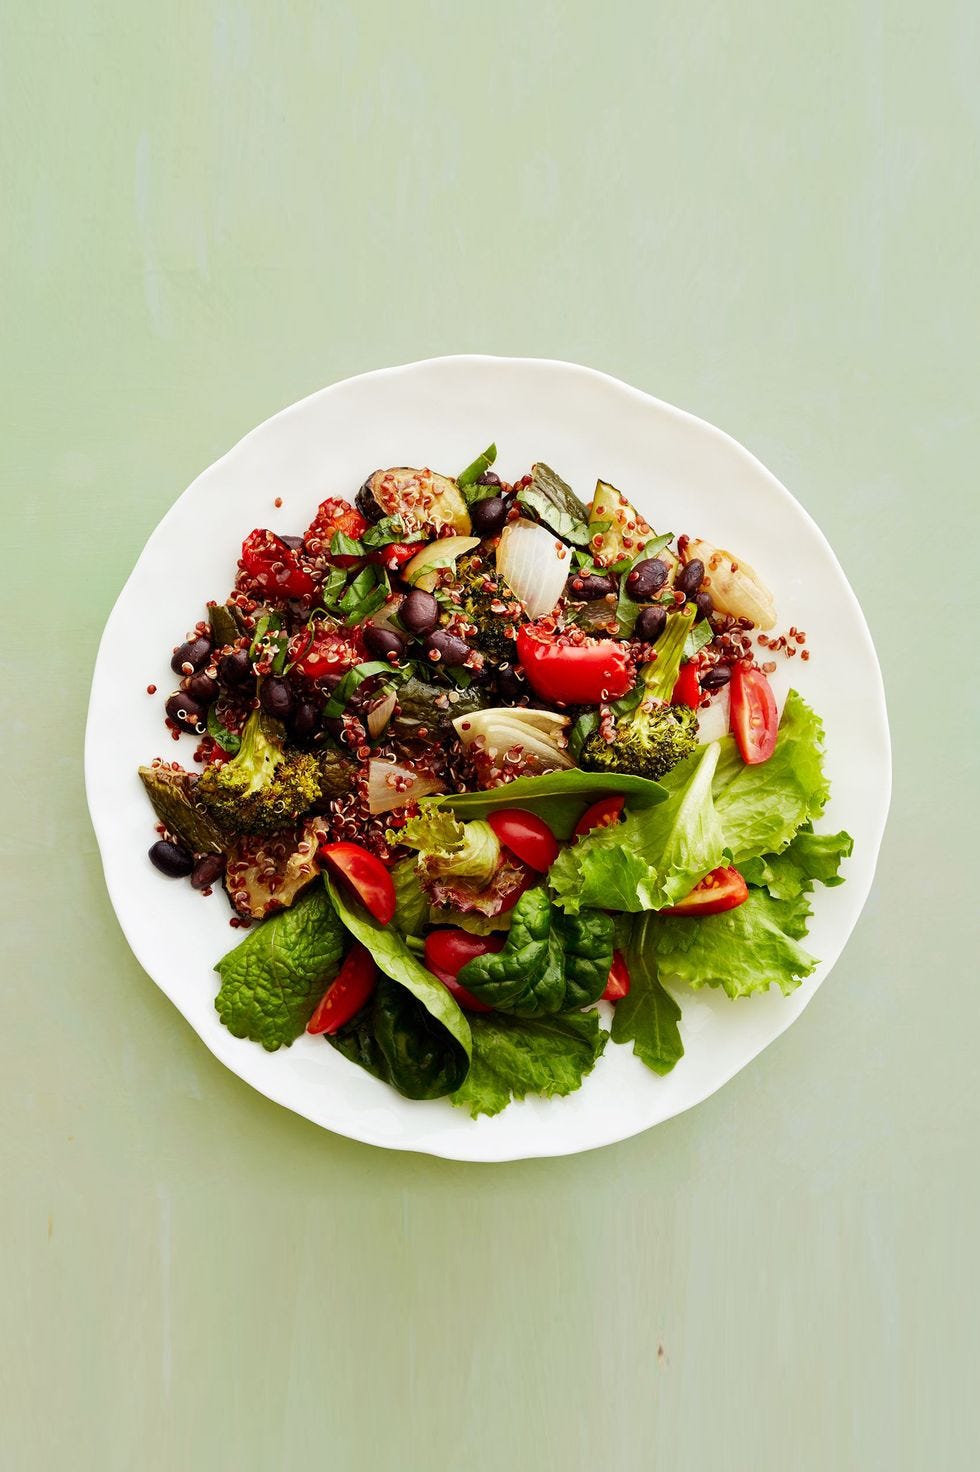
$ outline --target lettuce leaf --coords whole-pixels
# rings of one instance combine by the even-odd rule
[[[597,1012],[574,1012],[550,1017],[521,1019],[497,1014],[473,1014],[471,1020],[473,1050],[471,1068],[462,1086],[450,1096],[450,1103],[468,1109],[474,1120],[481,1114],[495,1115],[505,1108],[512,1098],[521,1099],[532,1093],[547,1097],[564,1096],[578,1089],[602,1052],[609,1035],[601,1029]]]
[[[810,904],[804,893],[791,900],[776,900],[763,889],[752,889],[745,904],[727,912],[699,919],[687,917],[661,917],[656,920],[655,940],[657,960],[662,972],[697,989],[706,986],[722,987],[730,998],[752,995],[775,985],[787,996],[814,970],[817,962],[798,942],[806,935]]]
[[[853,852],[853,839],[844,831],[831,835],[815,834],[807,824],[780,854],[772,853],[748,860],[743,867],[743,875],[749,884],[765,887],[774,898],[784,900],[793,899],[811,889],[815,881],[832,888],[845,882],[839,872],[840,863]]]
[[[621,948],[630,974],[630,992],[616,1004],[611,1033],[612,1040],[617,1043],[633,1042],[633,1052],[653,1071],[662,1076],[670,1072],[685,1052],[678,1027],[682,1009],[659,981],[655,946],[658,921],[652,914],[642,914],[631,919],[627,936],[622,938]]]
[[[640,811],[666,801],[667,790],[658,783],[642,777],[618,773],[597,773],[568,769],[531,777],[522,777],[486,791],[442,795],[423,799],[422,810],[449,808],[462,819],[483,818],[496,809],[518,807],[536,813],[548,823],[557,838],[566,840],[572,836],[576,823],[589,804],[609,793],[623,795],[631,812]]]
[[[660,908],[680,901],[703,876],[722,863],[725,842],[712,797],[712,781],[719,758],[719,743],[714,743],[684,764],[687,769],[685,781],[676,785],[667,801],[647,812],[630,814],[624,823],[592,831],[587,837],[563,850],[550,871],[549,879],[556,901],[572,915],[585,906],[633,912]]]

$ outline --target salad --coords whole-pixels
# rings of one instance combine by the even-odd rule
[[[804,946],[814,884],[837,885],[851,837],[815,831],[829,796],[820,719],[795,689],[779,711],[768,677],[779,658],[810,659],[804,631],[776,632],[776,606],[761,578],[742,558],[697,536],[656,531],[618,489],[600,479],[588,504],[543,462],[510,484],[498,477],[493,444],[456,478],[406,466],[373,472],[354,500],[326,498],[302,536],[255,528],[244,539],[230,596],[212,603],[172,654],[178,687],[164,702],[170,736],[194,738],[192,763],[157,758],[138,772],[158,821],[149,859],[164,876],[188,879],[205,897],[222,888],[244,938],[217,963],[216,1011],[231,1033],[273,1051],[311,1033],[410,1099],[447,1098],[477,1118],[529,1095],[564,1096],[579,1087],[609,1043],[627,1045],[655,1074],[666,1075],[684,1056],[679,1024],[685,988],[717,987],[736,1000],[776,987],[789,995],[818,964]]]

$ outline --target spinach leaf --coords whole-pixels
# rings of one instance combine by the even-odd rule
[[[329,1039],[336,1048],[411,1098],[435,1098],[458,1089],[467,1075],[471,1053],[471,1036],[468,1022],[448,990],[419,961],[396,928],[379,925],[356,899],[350,898],[328,879],[325,885],[335,912],[349,932],[367,948],[391,985],[380,983],[372,1000],[347,1027]]]
[[[221,1021],[236,1037],[252,1039],[271,1052],[288,1045],[302,1032],[323,993],[336,974],[346,946],[346,933],[326,895],[316,888],[290,907],[266,920],[215,965],[222,982],[214,1004]]]
[[[668,793],[660,784],[641,777],[617,773],[596,773],[570,769],[533,777],[524,777],[487,791],[441,795],[423,800],[423,807],[433,805],[448,807],[461,819],[482,818],[500,808],[521,808],[541,815],[559,839],[568,839],[586,807],[601,796],[611,793],[624,795],[629,809],[635,813],[650,808],[664,801]]]
[[[532,484],[518,492],[517,501],[521,506],[562,540],[581,547],[589,545],[588,509],[567,484],[549,467],[541,462],[532,466]]]
[[[459,971],[460,984],[498,1011],[524,1017],[542,1016],[586,1006],[598,999],[604,989],[613,955],[613,921],[599,909],[565,917],[552,905],[544,887],[528,890],[516,904],[503,950],[478,956]]]
[[[653,1071],[662,1076],[670,1072],[685,1052],[678,1027],[682,1009],[659,981],[655,948],[655,921],[651,913],[634,916],[622,944],[622,950],[630,976],[630,992],[616,1004],[611,1031],[612,1040],[618,1043],[633,1042],[633,1052]]]
[[[578,1089],[602,1052],[609,1035],[601,1028],[597,1012],[592,1011],[547,1017],[521,1019],[501,1014],[474,1014],[471,1020],[473,1047],[472,1066],[463,1085],[451,1097],[450,1103],[468,1109],[474,1119],[481,1114],[496,1115],[513,1099],[522,1099],[531,1093],[547,1097],[564,1096]]]

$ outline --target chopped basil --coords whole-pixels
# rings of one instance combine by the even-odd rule
[[[571,725],[568,734],[568,749],[574,760],[578,760],[586,740],[598,728],[599,718],[596,711],[592,710],[580,714]]]
[[[241,744],[240,737],[226,728],[218,717],[216,703],[207,708],[206,723],[208,732],[221,748],[230,755],[234,755],[239,751]]]
[[[366,680],[380,674],[386,674],[390,676],[395,673],[391,665],[383,661],[368,661],[352,668],[345,674],[324,709],[324,718],[336,718],[343,715],[350,699],[361,684]]]
[[[706,618],[699,623],[693,625],[686,639],[684,649],[684,660],[689,661],[696,657],[700,650],[712,641],[714,633],[709,620]]]
[[[321,598],[328,609],[335,609],[347,581],[347,574],[345,570],[335,566],[330,566],[326,581],[321,590]]]
[[[352,627],[362,622],[383,605],[389,595],[389,586],[385,572],[369,565],[360,571],[335,606],[339,612],[343,614],[346,625]]]
[[[521,507],[565,542],[584,547],[589,546],[588,510],[567,484],[548,466],[539,462],[532,467],[532,484],[518,492],[517,499]]]
[[[638,616],[644,604],[631,599],[626,590],[626,582],[629,571],[640,562],[655,557],[669,545],[673,534],[669,533],[651,539],[633,558],[623,559],[608,570],[620,572],[621,576],[616,614],[619,636],[625,638],[632,637]]]
[[[373,525],[369,527],[362,537],[362,545],[367,548],[376,548],[406,541],[406,531],[400,518],[396,516],[389,516],[383,518]]]
[[[457,486],[463,493],[468,503],[481,498],[486,494],[493,494],[493,488],[477,486],[478,479],[492,466],[496,458],[497,450],[494,442],[457,477]]]
[[[330,546],[330,553],[334,556],[342,555],[359,557],[364,555],[364,547],[362,543],[349,537],[341,531],[335,531],[332,536]]]

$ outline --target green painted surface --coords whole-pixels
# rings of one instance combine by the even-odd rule
[[[521,1469],[957,1469],[977,1466],[977,973],[966,794],[976,795],[977,674],[968,635],[976,615],[977,271],[978,10],[971,3],[655,4],[226,4],[8,0],[1,17],[4,559],[9,608],[2,692],[16,775],[4,805],[5,912],[0,1231],[0,1461],[5,1469],[262,1469],[321,1465],[363,1472]],[[144,539],[185,483],[257,421],[323,383],[374,366],[461,349],[565,357],[599,366],[717,422],[757,452],[815,515],[835,545],[867,611],[883,662],[895,737],[895,799],[875,892],[843,959],[800,1024],[712,1101],[655,1132],[584,1158],[479,1168],[383,1154],[331,1137],[258,1097],[216,1063],[131,958],[108,907],[81,791],[80,754],[88,678],[101,625]]]

